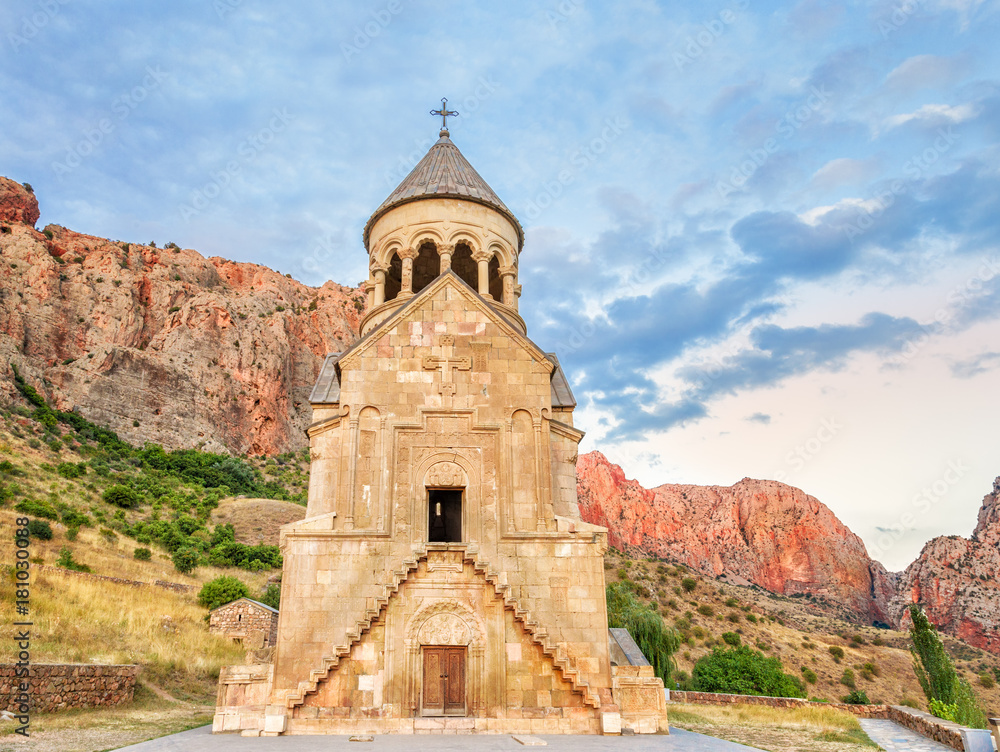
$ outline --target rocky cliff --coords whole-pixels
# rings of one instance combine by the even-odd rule
[[[325,355],[355,342],[364,301],[360,291],[329,282],[318,288],[309,287],[262,266],[204,257],[193,250],[114,242],[50,225],[42,233],[33,228],[40,215],[35,196],[19,183],[0,177],[0,373],[0,392],[15,393],[7,363],[11,362],[60,409],[74,409],[137,444],[150,441],[172,448],[197,446],[240,453],[277,453],[306,446],[303,431],[312,418],[307,396]]]
[[[585,520],[609,527],[609,543],[618,548],[631,548],[681,563],[706,574],[751,582],[770,591],[791,596],[806,594],[845,606],[852,615],[868,622],[889,622],[889,602],[895,593],[893,578],[880,564],[870,559],[860,538],[850,531],[825,505],[800,490],[775,481],[744,479],[731,487],[667,484],[649,490],[624,476],[623,470],[596,451],[579,457],[577,472],[581,514]]]
[[[992,493],[985,496],[971,540],[955,536],[936,538],[927,543],[919,556],[903,573],[898,597],[893,603],[893,615],[902,623],[908,620],[907,605],[921,602],[933,623],[940,629],[973,645],[1000,654],[1000,583],[996,580],[1000,567],[1000,476],[994,482]]]

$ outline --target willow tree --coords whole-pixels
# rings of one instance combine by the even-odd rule
[[[667,683],[675,667],[673,656],[680,646],[680,638],[676,631],[665,626],[662,618],[656,611],[640,602],[635,596],[630,582],[616,582],[607,586],[606,593],[609,628],[626,628],[640,649],[653,666],[655,674]]]

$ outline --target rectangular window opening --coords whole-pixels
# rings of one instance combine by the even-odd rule
[[[428,494],[428,542],[462,542],[462,490],[448,489],[429,489]]]

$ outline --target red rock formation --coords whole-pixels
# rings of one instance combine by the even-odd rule
[[[364,298],[358,290],[329,282],[318,288],[309,287],[262,266],[204,257],[194,251],[117,243],[50,225],[44,234],[32,228],[38,214],[34,197],[15,182],[4,179],[0,183],[0,217],[21,217],[0,235],[0,393],[15,394],[7,362],[16,363],[24,375],[60,409],[73,409],[136,444],[152,441],[170,448],[200,446],[218,451],[272,454],[306,446],[303,430],[312,419],[307,396],[325,355],[355,342]]]
[[[907,605],[918,602],[923,605],[930,619],[941,631],[959,638],[972,645],[1000,654],[1000,583],[996,580],[1000,568],[1000,476],[994,481],[993,492],[985,496],[978,518],[978,524],[970,539],[953,536],[935,538],[926,544],[918,557],[903,573],[898,599],[893,603],[893,610],[899,622],[908,622]]]
[[[38,204],[34,194],[26,189],[23,185],[4,177],[0,176],[0,222],[25,224],[33,227],[39,218],[40,214]]]
[[[596,451],[581,456],[576,467],[582,518],[609,528],[609,544],[621,548],[633,547],[651,555],[679,562],[706,574],[745,580],[782,595],[813,594],[845,606],[856,616],[868,621],[888,622],[887,605],[894,593],[891,575],[869,557],[862,542],[826,506],[800,490],[775,481],[745,479],[730,487],[668,484],[649,490],[626,478],[622,470]]]

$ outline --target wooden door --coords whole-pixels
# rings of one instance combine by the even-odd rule
[[[423,670],[422,713],[426,716],[438,716],[442,715],[465,716],[465,694],[466,652],[464,647],[424,647],[423,652],[424,657]]]

